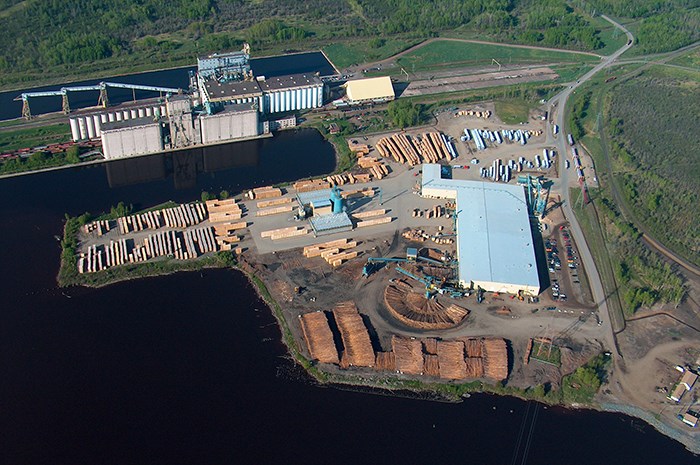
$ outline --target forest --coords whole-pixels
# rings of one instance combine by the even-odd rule
[[[351,0],[345,1],[309,0],[302,2],[294,0],[76,0],[68,2],[61,0],[0,0],[0,26],[5,32],[0,38],[0,46],[4,52],[0,58],[0,86],[27,81],[45,80],[50,77],[121,68],[192,63],[197,55],[219,50],[239,48],[243,41],[249,41],[258,56],[268,51],[317,48],[333,42],[355,39],[390,39],[398,37],[411,43],[452,30],[471,31],[486,39],[593,51],[603,46],[597,31],[586,18],[560,0]]]

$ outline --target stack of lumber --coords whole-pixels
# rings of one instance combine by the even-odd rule
[[[354,174],[355,182],[358,183],[366,183],[370,182],[371,178],[371,175],[367,173],[363,174]]]
[[[391,157],[396,161],[400,163],[407,163],[414,166],[420,163],[419,153],[412,140],[406,135],[401,133],[397,133],[390,136],[380,139],[376,146],[378,152],[385,158]]]
[[[248,227],[250,224],[244,221],[233,223],[231,222],[215,224],[213,225],[215,233],[218,236],[226,237],[235,234],[235,232]]]
[[[423,362],[422,345],[419,339],[413,338],[401,337],[394,335],[391,341],[396,363],[396,370],[401,373],[406,374],[419,375],[423,373]]]
[[[228,199],[226,200],[210,200],[205,202],[210,222],[215,223],[241,219],[244,213],[242,208],[235,199]]]
[[[437,341],[437,355],[439,362],[439,372],[441,378],[450,379],[462,379],[466,378],[466,366],[464,352],[464,343],[461,341]]]
[[[479,358],[483,356],[483,347],[482,340],[478,339],[470,338],[465,341],[467,357],[479,357]]]
[[[248,196],[252,199],[268,199],[278,197],[282,197],[283,193],[281,189],[269,186],[262,187],[256,188],[251,191],[249,191]]]
[[[484,360],[484,373],[486,377],[496,380],[503,380],[507,378],[508,374],[508,358],[506,342],[503,339],[489,338],[483,340]]]
[[[110,231],[111,228],[108,220],[98,220],[86,224],[82,227],[83,231],[87,234],[92,232],[96,232],[98,237]]]
[[[327,261],[331,266],[336,267],[348,260],[357,257],[358,251],[349,251],[358,245],[356,241],[352,241],[346,238],[347,239],[340,239],[311,246],[304,247],[303,254],[306,258],[320,257]]]
[[[437,355],[437,339],[431,338],[425,338],[427,339],[423,339],[423,349],[426,354],[435,355]]]
[[[375,360],[375,364],[374,369],[381,371],[396,371],[396,364],[394,352],[377,352]]]
[[[190,203],[171,208],[146,212],[125,217],[121,217],[117,218],[117,224],[121,234],[126,234],[130,232],[136,232],[148,229],[157,229],[163,226],[174,228],[184,228],[198,224],[206,217],[205,209],[201,203]]]
[[[256,216],[267,216],[277,214],[288,213],[293,212],[295,208],[294,204],[288,204],[284,205],[277,206],[261,209],[256,211]]]
[[[326,178],[326,180],[330,186],[334,186],[343,185],[347,183],[353,184],[358,181],[353,174],[349,173],[344,173],[336,175],[331,175]]]
[[[269,238],[272,240],[276,240],[293,237],[304,235],[309,233],[307,227],[297,226],[293,226],[291,227],[264,231],[260,234],[262,238]]]
[[[350,150],[355,153],[359,156],[368,154],[370,150],[370,147],[366,144],[361,144],[353,143],[350,141],[348,141],[348,145]]]
[[[429,376],[438,377],[440,376],[439,365],[439,358],[437,355],[425,354],[424,356],[423,371],[425,375]]]
[[[319,311],[318,312],[308,313],[300,316],[300,320],[304,339],[305,339],[311,358],[322,363],[328,363],[339,364],[339,359],[331,330],[326,316],[323,312]]]
[[[284,198],[279,198],[271,200],[265,200],[257,202],[257,208],[261,209],[271,207],[283,205],[293,203],[294,199],[290,197]]]
[[[363,219],[383,215],[386,213],[386,209],[377,209],[379,210],[374,210],[362,212],[354,213],[351,215],[356,219]]]
[[[391,216],[387,216],[385,217],[376,218],[374,219],[361,221],[357,223],[357,227],[363,227],[379,225],[389,223],[393,220]]]
[[[487,110],[483,111],[471,110],[462,110],[457,112],[457,115],[462,116],[474,116],[487,119],[491,116],[491,111]]]
[[[443,305],[433,299],[426,299],[422,293],[418,293],[406,288],[389,285],[385,290],[384,298],[386,307],[391,315],[403,323],[414,328],[425,329],[447,329],[458,325],[466,318],[469,312],[465,309],[454,305],[455,308],[446,309]]]
[[[368,331],[354,303],[352,302],[345,302],[337,305],[333,311],[334,317],[341,335],[344,349],[341,359],[341,365],[346,367],[353,366],[370,367],[374,366],[375,360],[375,354],[370,339]]]
[[[297,192],[307,192],[324,189],[327,189],[331,187],[327,181],[320,179],[316,180],[305,180],[296,182],[292,185]]]
[[[342,191],[340,196],[344,199],[364,197],[371,197],[375,195],[374,188],[370,187],[367,187],[362,189],[350,190]],[[355,175],[356,178],[361,175]]]
[[[370,175],[378,179],[381,179],[389,174],[389,168],[380,160],[374,157],[358,157],[358,165],[362,168],[368,169]]]
[[[470,314],[469,310],[455,304],[452,304],[446,308],[444,312],[447,318],[452,321],[456,322],[460,322],[466,318]]]

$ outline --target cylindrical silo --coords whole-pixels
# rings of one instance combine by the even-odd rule
[[[145,117],[146,115],[146,109],[142,107],[143,108],[138,108],[138,117],[141,118]]]
[[[138,113],[137,109],[131,109],[130,112],[130,118],[133,119],[137,118],[138,117]]]
[[[87,139],[88,137],[87,129],[85,119],[84,117],[79,117],[81,118],[78,118],[79,131],[80,135],[80,139],[83,140]]]
[[[115,114],[116,121],[123,121],[123,113],[120,111],[116,111]]]
[[[101,126],[100,115],[96,114],[92,116],[95,130],[95,137],[97,138],[101,137]]]
[[[88,115],[88,116],[85,117],[86,121],[87,131],[89,140],[90,139],[94,139],[95,137],[95,130],[94,123],[92,117]]]
[[[150,117],[151,116],[153,115],[153,111],[152,107],[146,107],[145,110],[145,115]]]
[[[77,141],[80,140],[80,133],[78,123],[75,118],[70,118],[69,122],[70,122],[71,131],[72,139],[73,141]]]
[[[116,116],[114,112],[109,112],[107,116],[108,116],[108,121],[110,122],[114,122],[116,120]]]
[[[285,97],[285,110],[283,111],[289,111],[291,108],[291,91],[292,90],[288,89],[284,91]]]

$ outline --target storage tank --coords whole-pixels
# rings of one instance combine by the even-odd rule
[[[70,118],[69,122],[70,124],[72,140],[76,141],[80,140],[80,132],[78,124],[76,118]]]
[[[101,134],[101,126],[100,115],[94,114],[96,115],[92,115],[94,128],[95,132],[95,138],[99,138]]]
[[[341,195],[340,190],[336,185],[331,191],[331,198],[330,198],[332,205],[332,211],[334,214],[343,213],[343,199]]]
[[[81,116],[78,120],[80,139],[83,140],[88,139],[88,135],[85,118]]]

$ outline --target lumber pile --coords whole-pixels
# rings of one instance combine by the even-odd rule
[[[346,238],[347,239],[339,239],[311,246],[304,247],[303,254],[306,258],[320,257],[327,261],[331,266],[335,267],[339,266],[346,261],[358,256],[358,252],[349,250],[354,248],[359,244],[355,241],[352,241]]]
[[[427,339],[423,339],[423,349],[426,354],[435,355],[437,355],[437,339],[431,338],[425,338]]]
[[[307,192],[324,189],[327,189],[331,187],[327,181],[320,179],[315,180],[304,180],[296,182],[292,185],[297,192]]]
[[[163,226],[171,228],[186,228],[198,224],[204,220],[206,216],[206,212],[204,206],[200,203],[189,203],[174,207],[160,210],[150,211],[125,217],[116,218],[119,231],[123,235],[132,232],[138,232],[147,229],[156,230]]]
[[[318,312],[308,313],[300,316],[302,332],[312,359],[324,363],[328,363],[339,364],[339,359],[327,317],[323,312],[319,311]]]
[[[465,358],[466,376],[468,378],[480,378],[484,376],[483,358],[479,357],[467,357]]]
[[[419,375],[423,373],[423,362],[422,345],[420,340],[415,338],[401,337],[394,335],[391,340],[392,346],[392,351],[395,357],[397,371],[404,374]]]
[[[390,351],[391,352],[377,352],[375,360],[375,364],[374,368],[379,371],[396,371],[396,363],[395,359],[394,352]]]
[[[338,186],[343,185],[348,183],[350,184],[354,184],[357,182],[359,182],[356,176],[351,173],[343,173],[336,175],[331,175],[325,178],[327,183],[331,186]]]
[[[299,236],[307,234],[309,230],[305,227],[301,226],[291,226],[293,227],[282,228],[273,230],[269,230],[261,232],[261,238],[270,238],[272,241],[282,239]]]
[[[289,203],[293,203],[294,199],[290,197],[284,198],[279,198],[271,200],[265,200],[257,202],[257,208],[260,209],[276,206],[284,205]]]
[[[370,339],[368,331],[359,313],[357,308],[353,302],[346,302],[337,304],[333,312],[334,317],[341,335],[344,348],[345,349],[341,357],[341,367],[357,366],[370,367],[374,366],[375,360],[375,356]]]
[[[111,230],[110,222],[107,220],[98,220],[85,224],[82,228],[84,233],[87,234],[94,232],[96,233],[98,237],[99,237]]]
[[[389,167],[384,164],[379,158],[373,157],[363,156],[365,157],[358,157],[358,165],[362,168],[367,169],[369,173],[368,174],[378,179],[381,179],[386,176],[390,173]]]
[[[278,197],[282,197],[283,193],[281,189],[269,186],[262,187],[256,188],[248,192],[248,196],[251,200],[256,199],[268,199]]]
[[[459,116],[473,116],[486,119],[490,118],[491,114],[492,114],[491,111],[487,110],[483,111],[471,110],[461,110],[457,112],[458,117]]]
[[[359,156],[365,155],[369,153],[370,152],[370,148],[367,144],[363,144],[353,143],[350,141],[348,141],[348,146],[351,151]]]
[[[424,355],[423,370],[424,374],[428,376],[438,377],[440,376],[439,365],[439,359],[437,355],[426,354]]]
[[[488,378],[496,380],[505,380],[508,376],[508,358],[506,342],[503,339],[489,338],[483,340],[484,362],[484,375]]]
[[[364,227],[373,226],[390,223],[392,221],[392,217],[391,216],[388,216],[384,217],[367,220],[361,221],[357,223],[357,227]]]
[[[226,222],[241,219],[244,214],[242,206],[234,199],[228,199],[224,200],[209,200],[205,202],[210,222],[213,223]]]
[[[474,358],[479,358],[483,356],[483,349],[482,340],[478,339],[470,338],[465,341],[467,357]]]
[[[286,204],[288,205],[283,205],[262,209],[256,211],[256,216],[267,216],[272,215],[292,212],[295,208],[293,204]]]
[[[354,213],[351,215],[356,219],[363,219],[383,215],[386,213],[386,209],[376,209],[378,210],[373,210],[369,211]]]
[[[466,378],[466,366],[464,354],[464,343],[461,341],[437,341],[437,355],[439,362],[439,372],[441,378],[450,379],[462,379]]]
[[[367,188],[359,189],[342,191],[340,196],[344,199],[357,198],[364,197],[371,197],[375,195],[374,188],[370,187],[365,187]]]

